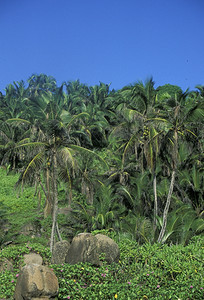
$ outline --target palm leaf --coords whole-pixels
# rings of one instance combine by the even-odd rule
[[[122,167],[123,169],[125,158],[125,156],[129,148],[132,144],[134,141],[136,137],[137,133],[133,134],[127,143],[124,150],[122,160]]]
[[[30,171],[34,169],[36,172],[36,168],[40,168],[42,166],[43,162],[44,152],[39,152],[30,162],[23,173],[22,180],[22,186],[24,181],[30,174],[29,170]]]
[[[126,187],[121,187],[117,190],[119,191],[123,191],[128,197],[128,198],[130,201],[131,206],[134,207],[134,202],[135,202],[130,193],[127,189]]]
[[[93,156],[94,156],[101,161],[106,168],[108,168],[108,166],[104,159],[99,156],[99,155],[94,152],[90,150],[77,145],[70,145],[70,148],[74,149],[82,153],[87,154]]]
[[[73,154],[74,156],[74,152],[71,148],[65,147],[63,147],[60,151],[61,157],[62,155],[63,162],[71,164],[71,166],[74,170],[75,166],[75,160]]]
[[[16,148],[23,147],[27,147],[28,146],[32,147],[41,146],[48,146],[46,147],[50,146],[46,143],[42,142],[27,142],[29,143],[24,143],[16,146]]]
[[[30,121],[24,119],[18,118],[13,118],[11,119],[7,119],[6,122],[9,123],[15,122],[21,124],[28,123],[26,124],[31,124]]]
[[[80,113],[72,118],[66,126],[68,129],[70,127],[75,120],[84,116],[89,117],[90,117],[88,113],[84,112]]]
[[[189,122],[202,122],[202,121],[204,118],[204,104],[201,102],[199,103],[189,110],[187,114],[185,116],[185,120],[187,120]]]
[[[96,220],[100,223],[103,228],[105,224],[105,219],[103,214],[98,214]]]

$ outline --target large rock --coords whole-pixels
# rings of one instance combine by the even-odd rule
[[[94,265],[100,265],[99,256],[97,252],[97,241],[95,237],[92,234],[88,233],[81,233],[76,236],[72,241],[71,245],[66,256],[65,261],[67,263],[72,264],[76,264],[80,262],[88,262],[93,264]]]
[[[30,254],[25,254],[23,258],[24,264],[36,264],[41,265],[43,264],[43,260],[41,256],[39,254],[33,253],[28,253]]]
[[[36,264],[29,264],[22,268],[18,278],[15,290],[14,299],[16,300],[45,299],[51,299],[57,296],[59,289],[58,282],[57,278],[52,270],[45,266],[41,266]]]
[[[76,236],[73,240],[66,256],[65,262],[71,264],[76,264],[80,262],[87,262],[91,263],[95,265],[101,265],[100,259],[100,255],[103,254],[105,255],[105,260],[110,264],[114,262],[118,262],[119,260],[120,253],[118,245],[110,238],[102,234],[98,234],[95,236],[89,233],[83,233]]]
[[[65,241],[60,241],[55,244],[54,247],[52,255],[51,262],[53,264],[61,264],[65,263],[65,258],[67,254],[70,247],[70,243],[68,241],[64,240]]]
[[[99,255],[103,254],[104,252],[105,256],[105,259],[108,264],[110,264],[114,262],[118,263],[119,261],[120,255],[120,251],[118,245],[110,238],[106,236],[101,234],[98,234],[94,236],[97,240],[97,251]]]

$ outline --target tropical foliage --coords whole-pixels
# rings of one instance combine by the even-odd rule
[[[120,235],[125,235],[140,243],[151,242],[187,244],[194,235],[203,235],[204,225],[204,213],[203,196],[204,186],[203,157],[204,109],[203,86],[197,86],[195,91],[182,91],[180,87],[168,84],[156,88],[152,78],[144,82],[138,82],[116,91],[111,89],[111,85],[100,83],[94,86],[88,86],[77,81],[68,81],[59,86],[53,77],[42,74],[33,74],[26,83],[22,81],[8,85],[5,89],[5,93],[0,93],[0,153],[1,165],[7,172],[18,176],[17,185],[19,194],[28,186],[33,187],[33,196],[38,198],[38,208],[41,213],[40,225],[43,231],[43,224],[52,217],[50,245],[52,251],[55,240],[63,237],[71,239],[77,232],[101,229],[112,229]],[[8,203],[4,202],[1,209],[2,220],[6,219],[3,215]]]
[[[199,238],[195,238],[188,246],[178,245],[174,245],[170,247],[166,245],[156,244],[153,245],[147,244],[140,246],[136,242],[125,239],[121,240],[119,244],[121,255],[121,259],[118,264],[107,265],[104,261],[100,268],[87,263],[74,265],[64,264],[48,266],[53,270],[57,277],[59,282],[59,292],[58,299],[122,299],[192,299],[198,300],[203,299],[203,241]],[[17,279],[22,265],[23,255],[32,252],[38,253],[42,256],[45,263],[49,263],[51,254],[48,248],[34,243],[27,244],[19,246],[9,246],[0,252],[0,261],[6,258],[12,259],[14,267],[14,271],[6,271],[0,273],[0,297],[6,299],[11,299],[13,296]]]

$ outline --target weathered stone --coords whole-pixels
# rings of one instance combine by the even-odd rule
[[[23,267],[21,271],[17,280],[14,297],[15,300],[20,300],[41,299],[51,299],[58,295],[59,287],[57,278],[51,269],[48,268],[48,267],[35,264],[30,264]]]
[[[54,264],[61,264],[65,263],[65,258],[67,254],[70,247],[70,243],[68,241],[64,240],[65,241],[57,242],[54,246],[53,252],[52,254],[51,263]]]
[[[80,262],[88,262],[93,264],[94,265],[100,265],[99,256],[97,252],[97,240],[92,234],[88,233],[81,233],[76,236],[72,241],[71,245],[66,256],[65,261],[67,263],[72,264],[76,264]]]
[[[28,253],[30,254],[25,254],[24,257],[24,264],[34,264],[41,265],[43,264],[43,260],[41,256],[39,254],[33,253]]]
[[[10,261],[5,258],[0,258],[0,272],[7,271],[13,271],[13,265]]]
[[[81,262],[89,262],[95,265],[101,265],[100,259],[100,255],[104,253],[106,262],[110,264],[114,262],[119,262],[120,253],[118,245],[110,238],[102,234],[98,234],[95,236],[89,233],[83,233],[76,236],[73,240],[66,256],[65,262],[71,264],[75,264]]]
[[[105,259],[108,264],[110,264],[114,262],[118,263],[119,261],[120,255],[120,251],[118,246],[116,242],[115,242],[110,238],[106,236],[101,234],[94,235],[97,240],[97,252],[100,256],[103,252],[105,255]]]

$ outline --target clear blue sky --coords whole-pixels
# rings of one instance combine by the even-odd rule
[[[139,79],[143,81],[152,75],[157,87],[167,83],[179,85],[183,90],[187,88],[194,89],[195,85],[200,84],[204,85],[204,0],[72,0],[0,0],[0,92],[8,85],[14,81],[26,80],[34,73],[43,73],[55,77],[59,85],[64,81],[80,79],[81,82],[90,85],[100,84],[98,82],[111,83],[111,88],[118,89]]]

